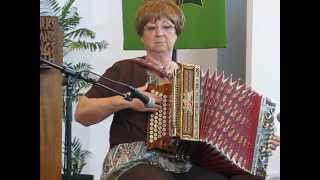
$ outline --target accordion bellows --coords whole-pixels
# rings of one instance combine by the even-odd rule
[[[268,149],[268,139],[274,132],[274,126],[273,117],[275,109],[275,104],[265,97],[241,84],[239,80],[233,81],[231,76],[225,77],[225,73],[211,72],[202,73],[199,65],[187,64],[181,64],[180,68],[175,72],[171,83],[162,85],[149,85],[149,90],[162,98],[162,101],[160,110],[150,115],[147,126],[147,135],[146,144],[149,149],[158,149],[174,153],[177,158],[185,159],[189,158],[200,166],[232,175],[237,174],[248,174],[260,176],[265,176],[268,162],[268,156],[272,155]]]

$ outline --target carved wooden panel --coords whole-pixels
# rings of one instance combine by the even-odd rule
[[[40,180],[61,180],[61,131],[62,101],[62,77],[61,72],[53,68],[49,69],[44,69],[40,67]],[[40,16],[40,57],[49,60],[54,63],[58,64],[62,64],[63,54],[63,32],[59,26],[57,17],[52,17]]]

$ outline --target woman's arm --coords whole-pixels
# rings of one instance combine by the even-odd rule
[[[85,96],[82,96],[79,98],[79,102],[76,108],[75,115],[76,121],[86,126],[91,126],[89,125],[95,124],[101,121],[106,118],[113,113],[118,111],[129,107],[129,103],[120,96],[115,96],[104,98],[89,98]]]
[[[130,101],[125,100],[122,96],[114,96],[103,98],[89,98],[85,96],[81,96],[79,99],[79,102],[76,108],[75,117],[78,122],[85,126],[89,126],[97,123],[103,120],[115,112],[128,108],[136,111],[147,112],[155,112],[159,106],[156,106],[156,108],[146,108],[142,101],[135,98]],[[146,95],[155,98],[156,102],[159,102],[159,98],[156,97],[144,91],[147,89],[147,85],[146,85],[139,88],[138,89]]]

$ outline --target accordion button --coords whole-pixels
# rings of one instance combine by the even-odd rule
[[[158,136],[158,138],[161,138],[162,137],[160,133]]]
[[[149,142],[152,143],[153,143],[153,139],[150,139]]]
[[[151,140],[153,137],[153,135],[148,136],[150,137]]]
[[[153,129],[152,125],[149,129],[149,130],[153,130]]]
[[[154,141],[155,141],[159,138],[156,137],[154,137]]]
[[[150,122],[150,126],[153,126],[155,124],[152,122]]]
[[[159,112],[162,116],[162,114],[163,110],[160,109]]]
[[[166,127],[166,126],[165,122],[162,126],[162,127]]]
[[[162,135],[165,136],[166,134],[167,133],[163,132]]]

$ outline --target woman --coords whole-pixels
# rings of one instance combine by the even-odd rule
[[[146,107],[141,100],[135,98],[131,101],[127,101],[123,97],[94,86],[87,92],[85,96],[80,97],[78,105],[75,114],[77,121],[86,126],[98,123],[110,115],[114,113],[113,119],[110,131],[110,149],[104,161],[103,170],[101,180],[112,179],[149,179],[158,180],[181,179],[229,179],[225,176],[193,165],[188,161],[178,160],[172,157],[167,154],[154,151],[147,151],[144,142],[146,134],[145,129],[148,113],[157,111],[160,106]],[[126,83],[138,88],[142,93],[154,99],[157,104],[161,103],[161,99],[153,94],[146,92],[149,83],[159,85],[165,83],[169,83],[172,72],[179,67],[172,59],[173,47],[184,26],[184,15],[181,9],[174,2],[167,0],[155,0],[153,1],[147,1],[141,6],[137,12],[136,23],[136,30],[144,45],[146,52],[146,56],[132,59],[123,60],[116,63],[110,68],[106,70],[102,76],[115,80]],[[125,94],[128,90],[119,85],[113,84],[102,78],[99,81],[104,84],[111,86],[120,91]]]

